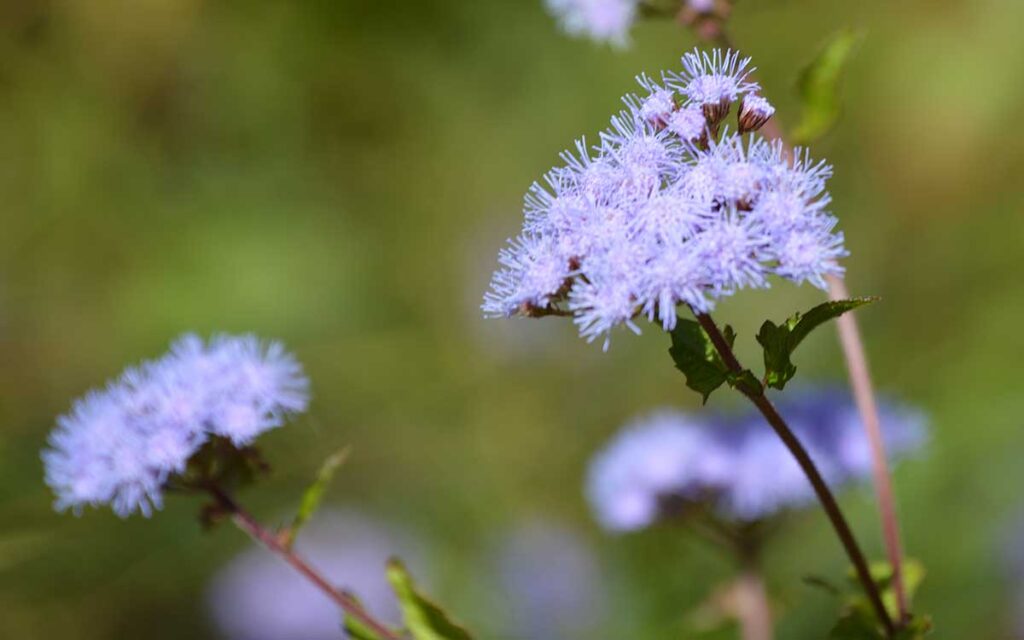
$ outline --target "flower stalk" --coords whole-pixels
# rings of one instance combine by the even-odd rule
[[[277,555],[308,580],[343,610],[345,614],[357,620],[384,640],[400,640],[400,636],[387,626],[374,618],[354,597],[332,585],[327,579],[301,557],[283,544],[281,539],[263,526],[220,487],[211,484],[204,488],[212,496],[218,507],[231,516],[232,522],[240,529],[265,547],[269,551]]]
[[[893,495],[891,475],[881,431],[878,409],[865,351],[854,314],[845,314],[838,319],[838,331],[852,390],[869,442],[872,459],[872,471],[887,557],[892,571],[892,587],[895,594],[898,622],[903,623],[909,619],[909,601],[903,576],[903,554],[900,533]],[[726,48],[735,47],[725,26],[725,17],[713,17],[702,22],[700,29],[691,21],[683,20],[681,12],[679,23],[695,27],[695,33],[704,40]],[[825,277],[830,301],[850,298],[843,278],[828,273]],[[761,132],[768,139],[781,141],[788,152],[789,146],[777,121],[773,118],[764,123]]]
[[[758,409],[794,457],[809,481],[849,558],[854,567],[858,579],[887,635],[891,637],[896,628],[881,598],[878,587],[872,578],[866,559],[830,489],[805,448],[764,393],[763,385],[757,382],[755,388],[737,387]],[[696,318],[708,336],[722,360],[732,373],[740,375],[744,370],[721,331],[708,313],[695,313]]]

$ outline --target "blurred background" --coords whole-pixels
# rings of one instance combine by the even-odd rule
[[[510,562],[524,534],[572,549],[572,571],[592,592],[565,601],[583,620],[556,633],[586,638],[731,638],[735,630],[696,631],[693,613],[735,570],[728,558],[671,526],[614,538],[596,526],[581,492],[587,460],[629,417],[657,406],[696,408],[696,398],[670,363],[661,331],[616,335],[608,354],[576,337],[572,323],[556,320],[482,320],[478,307],[504,238],[519,232],[522,194],[576,137],[601,130],[636,74],[674,68],[695,39],[671,22],[641,22],[625,52],[564,36],[537,0],[386,2],[366,0],[4,0],[0,2],[0,518],[0,637],[16,639],[219,638],[208,600],[213,576],[250,543],[229,526],[205,534],[196,523],[197,500],[173,497],[151,520],[90,510],[81,518],[53,513],[39,458],[47,433],[73,399],[140,359],[158,356],[180,332],[253,332],[285,341],[314,381],[311,413],[260,440],[275,474],[240,497],[269,522],[286,518],[326,453],[351,444],[353,454],[328,493],[331,504],[386,523],[418,550],[432,593],[485,639],[504,637],[516,606],[506,590],[526,580],[501,568],[551,565]],[[886,1],[742,0],[732,18],[733,39],[753,58],[783,126],[796,120],[795,77],[831,32],[846,26],[867,30],[844,84],[845,113],[837,129],[813,149],[837,168],[830,187],[852,257],[846,261],[851,292],[884,299],[859,313],[878,387],[930,413],[933,432],[927,454],[898,466],[896,479],[906,547],[929,571],[915,608],[932,613],[941,638],[1011,638],[1024,577],[1007,568],[1024,556],[1021,369],[1024,286],[1019,264],[1024,233],[1024,138],[1017,134],[1024,97],[1024,4],[1016,0],[924,0]],[[823,515],[813,510],[793,517],[766,559],[782,638],[821,638],[839,605],[799,580],[807,574],[841,577],[846,563]],[[821,301],[820,291],[783,285],[730,299],[716,315],[738,327],[743,359],[756,359],[752,335],[764,317],[778,318]],[[833,333],[822,330],[798,354],[802,380],[842,380],[845,370]],[[844,492],[844,505],[870,554],[883,556],[871,490]]]

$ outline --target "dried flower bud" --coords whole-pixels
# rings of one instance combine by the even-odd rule
[[[755,94],[751,94],[741,98],[738,116],[738,127],[741,134],[758,130],[768,121],[775,111],[774,107],[763,97]]]

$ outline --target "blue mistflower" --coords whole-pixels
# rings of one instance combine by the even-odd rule
[[[500,252],[500,265],[482,305],[486,316],[573,315],[583,337],[592,340],[603,337],[607,349],[609,332],[620,324],[638,333],[635,319],[641,315],[669,330],[674,329],[679,304],[704,312],[712,310],[717,299],[745,288],[767,288],[772,276],[826,288],[825,276],[844,273],[839,261],[847,255],[843,236],[828,209],[831,201],[825,185],[833,170],[826,163],[812,160],[803,148],[787,154],[780,142],[730,131],[719,123],[732,103],[739,100],[738,132],[754,132],[775,112],[749,79],[750,60],[730,51],[692,52],[683,58],[684,73],[663,75],[660,82],[644,75],[637,78],[643,93],[624,96],[625,110],[611,117],[611,125],[591,147],[582,138],[541,181],[531,186],[525,199],[523,233]]]
[[[623,531],[647,527],[662,517],[698,504],[712,509],[721,517],[741,523],[764,519],[786,509],[799,508],[815,500],[813,490],[793,456],[758,414],[694,416],[672,411],[663,411],[632,421],[591,463],[587,481],[587,494],[598,521],[608,530]],[[859,414],[847,392],[835,389],[805,389],[778,402],[778,408],[830,484],[837,485],[864,479],[870,475],[872,458]],[[884,441],[891,456],[905,456],[920,447],[925,439],[925,419],[914,410],[888,403],[880,407]]]
[[[574,36],[585,36],[597,42],[606,42],[618,47],[625,47],[628,43],[628,32],[636,17],[638,0],[545,0],[547,8],[559,21],[560,25],[565,32]]]
[[[46,483],[57,493],[56,509],[72,508],[78,514],[84,505],[109,504],[122,518],[138,511],[147,516],[162,505],[162,488],[171,476],[183,472],[189,459],[210,436],[221,436],[240,446],[248,444],[262,432],[282,425],[288,416],[305,410],[308,402],[308,382],[299,363],[276,342],[265,344],[253,336],[218,336],[207,342],[188,334],[177,340],[163,357],[126,370],[103,390],[93,390],[73,404],[71,412],[60,417],[43,454]]]

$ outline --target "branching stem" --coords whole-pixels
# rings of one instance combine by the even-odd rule
[[[823,508],[854,567],[857,577],[888,636],[892,636],[895,628],[892,620],[881,598],[878,587],[872,578],[867,562],[834,496],[805,448],[764,393],[763,385],[758,384],[757,390],[737,387],[759,410],[794,457],[810,482]],[[715,348],[730,371],[738,375],[744,371],[727,341],[710,315],[695,313],[698,321],[711,340]]]
[[[280,557],[308,580],[350,616],[385,640],[400,640],[400,636],[384,624],[374,619],[355,598],[334,586],[314,568],[293,551],[285,547],[276,535],[264,527],[221,488],[213,485],[203,487],[214,499],[219,507],[229,513],[235,525],[269,550]]]

